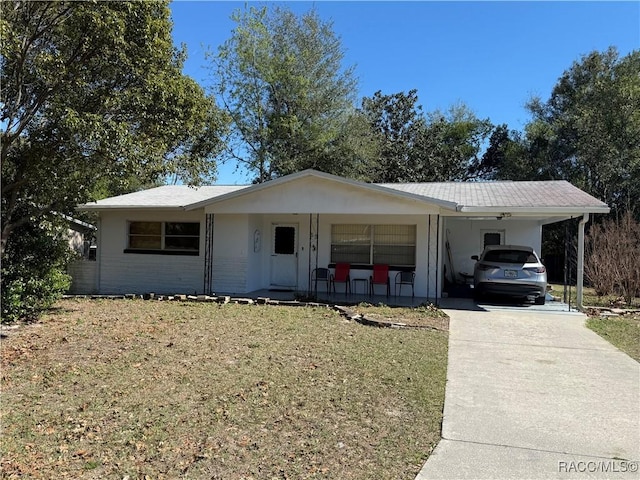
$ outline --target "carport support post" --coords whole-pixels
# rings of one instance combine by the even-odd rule
[[[584,271],[584,238],[585,226],[589,219],[589,214],[585,213],[579,222],[578,229],[578,243],[577,266],[576,292],[577,296],[576,304],[578,309],[583,309],[583,293]]]

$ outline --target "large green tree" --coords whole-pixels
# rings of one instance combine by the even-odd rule
[[[416,172],[415,181],[427,182],[432,181],[460,181],[467,180],[473,177],[470,170],[473,164],[477,163],[485,142],[494,128],[489,119],[479,119],[471,109],[464,104],[452,105],[446,112],[436,111],[427,114],[426,125],[419,138],[413,154],[417,157],[412,161],[416,166]]]
[[[373,182],[405,182],[414,181],[416,176],[416,166],[413,162],[417,159],[414,150],[422,133],[426,127],[425,119],[418,101],[417,90],[413,89],[406,93],[384,94],[379,90],[371,97],[363,97],[361,110],[367,119],[371,128],[378,139],[379,149],[379,156],[370,162],[370,177]]]
[[[560,78],[546,103],[535,98],[529,105],[534,119],[526,132],[531,144],[539,143],[539,151],[533,151],[534,156],[545,155],[545,176],[554,177],[561,176],[606,202],[617,212],[640,206],[640,49],[622,58],[614,47],[604,52],[592,52],[573,64]]]
[[[76,204],[94,199],[97,192],[120,193],[138,185],[174,176],[193,184],[216,173],[211,158],[221,149],[220,138],[225,121],[215,104],[195,81],[181,73],[186,52],[175,49],[172,43],[170,13],[167,1],[139,2],[62,2],[2,1],[0,5],[1,128],[2,286],[4,295],[12,281],[24,282],[28,272],[14,267],[39,252],[34,252],[31,246],[43,244],[37,240],[26,242],[24,236],[53,235],[52,226],[60,214],[73,215]],[[61,262],[53,262],[52,267],[59,267]]]
[[[416,182],[464,180],[472,176],[472,167],[479,162],[479,155],[487,138],[493,127],[489,121],[478,119],[474,113],[463,104],[455,105],[445,112],[435,111],[424,114],[419,104],[416,90],[411,90],[407,93],[401,92],[389,96],[377,91],[372,98],[363,98],[362,109],[378,139],[379,156],[370,163],[371,179],[376,182]]]
[[[307,168],[312,168],[331,173],[360,177],[367,156],[376,145],[367,140],[371,133],[354,107],[357,84],[352,67],[342,67],[344,56],[340,40],[333,31],[331,23],[322,21],[314,9],[299,17],[287,8],[275,7],[251,8],[235,11],[232,17],[237,24],[230,38],[214,53],[209,53],[213,74],[213,90],[233,120],[233,129],[228,156],[253,173],[259,182]]]
[[[614,214],[634,209],[636,217],[640,216],[640,114],[640,51],[633,51],[621,59],[615,47],[602,52],[596,51],[584,56],[563,73],[554,87],[548,100],[532,99],[527,106],[533,116],[522,134],[507,131],[506,127],[496,132],[478,169],[485,177],[504,179],[565,179],[609,204]]]
[[[122,182],[158,179],[173,172],[189,183],[215,173],[215,164],[209,161],[220,145],[218,131],[223,124],[213,102],[192,79],[181,74],[185,53],[173,48],[168,2],[9,2],[1,2],[1,80],[2,242],[3,250],[15,228],[52,211],[70,214],[77,203],[89,200],[97,179]]]
[[[505,123],[494,127],[489,137],[488,144],[482,156],[475,159],[470,166],[469,173],[471,178],[490,180],[531,180],[539,177],[540,173],[539,166],[532,161],[522,133],[514,130],[510,130]]]

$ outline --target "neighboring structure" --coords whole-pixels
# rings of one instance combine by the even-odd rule
[[[352,277],[368,277],[374,263],[390,264],[392,282],[396,271],[414,270],[416,295],[437,300],[442,294],[445,280],[459,280],[460,273],[473,271],[472,255],[480,253],[486,244],[528,244],[540,253],[542,225],[582,217],[578,233],[583,240],[584,226],[591,213],[608,213],[608,206],[565,181],[519,182],[368,184],[311,170],[306,170],[261,184],[246,186],[166,186],[106,199],[80,206],[80,210],[90,210],[99,212],[97,292],[102,293],[189,293],[244,294],[263,289],[287,289],[308,292],[311,270],[345,261],[352,264]]]
[[[66,215],[61,215],[67,222],[67,236],[69,247],[72,250],[79,256],[83,258],[89,258],[91,254],[91,248],[94,243],[94,239],[97,229],[94,225],[88,223],[75,218],[70,217]]]
[[[93,225],[75,218],[64,215],[63,216],[68,223],[67,234],[67,239],[69,244],[69,248],[76,253],[77,259],[69,264],[67,271],[71,277],[72,282],[69,293],[97,293],[97,288],[98,276],[97,278],[98,266],[96,260],[96,255],[97,251],[95,243],[96,232],[97,228]]]

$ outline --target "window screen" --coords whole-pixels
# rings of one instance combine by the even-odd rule
[[[502,237],[501,233],[497,232],[490,232],[484,234],[484,247],[494,245],[501,245],[502,241],[501,242]]]
[[[128,248],[132,250],[146,250],[197,252],[199,251],[200,231],[200,223],[196,222],[157,222],[133,221],[129,224]]]
[[[416,225],[374,225],[373,253],[373,264],[404,265],[415,265]]]
[[[337,224],[332,226],[331,243],[331,261],[335,263],[345,262],[346,263],[359,263],[370,264],[371,225],[363,225]]]
[[[130,222],[129,227],[129,248],[136,249],[161,249],[162,243],[162,222]]]
[[[401,266],[415,266],[416,238],[416,225],[371,225],[349,224],[333,224],[331,238],[331,261],[335,263],[342,262],[357,264],[385,264]]]

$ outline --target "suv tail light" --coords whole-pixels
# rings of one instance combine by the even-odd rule
[[[481,271],[485,271],[494,269],[498,268],[498,267],[491,265],[484,264],[480,263],[479,265],[478,263],[477,269]]]
[[[529,271],[536,273],[541,274],[546,272],[546,268],[543,266],[539,266],[541,267],[527,267],[523,269]]]

